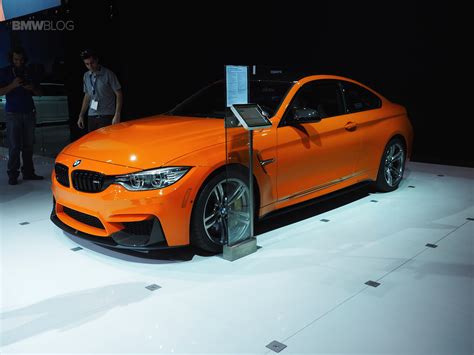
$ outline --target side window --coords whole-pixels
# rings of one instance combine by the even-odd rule
[[[351,113],[374,109],[381,107],[381,101],[379,97],[366,89],[358,85],[352,83],[346,82],[342,82],[342,85],[347,109],[347,113]]]
[[[285,121],[291,121],[294,117],[295,110],[304,109],[316,110],[322,119],[343,114],[344,114],[343,104],[340,89],[336,81],[322,80],[317,80],[306,84],[297,92],[285,114]]]

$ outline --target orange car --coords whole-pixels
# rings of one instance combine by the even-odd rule
[[[231,215],[236,222],[231,225],[232,233],[245,234],[250,222],[248,177],[245,162],[247,143],[243,128],[224,128],[225,104],[225,83],[217,82],[200,91],[166,114],[113,125],[94,131],[68,146],[58,155],[52,177],[52,190],[55,202],[51,218],[56,225],[68,232],[104,245],[122,248],[142,250],[182,246],[190,244],[212,252],[219,252],[225,239],[227,220]],[[254,132],[254,190],[256,217],[365,181],[372,181],[379,191],[389,191],[397,188],[403,176],[405,163],[411,153],[413,133],[405,108],[391,102],[366,86],[347,78],[325,75],[315,75],[293,80],[249,80],[249,101],[260,105],[270,118],[273,127]],[[227,158],[230,144],[234,155]]]

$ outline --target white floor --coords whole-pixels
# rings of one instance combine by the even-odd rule
[[[408,163],[406,178],[398,191],[387,194],[371,194],[337,208],[265,233],[258,236],[259,252],[232,263],[218,257],[198,256],[188,249],[140,257],[109,250],[67,236],[49,221],[51,206],[50,181],[28,181],[12,187],[7,185],[5,151],[0,156],[0,241],[1,255],[0,350],[1,354],[22,353],[133,353],[274,354],[265,346],[275,340],[287,346],[280,354],[441,354],[458,355],[474,353],[474,222],[466,219],[474,217],[474,169],[417,163]],[[53,160],[36,158],[37,173],[49,175]],[[378,288],[364,285],[369,280],[380,282]],[[152,284],[162,287],[154,291],[144,288]],[[437,244],[437,248],[425,247],[427,243]],[[84,249],[77,251],[70,250],[79,246]]]

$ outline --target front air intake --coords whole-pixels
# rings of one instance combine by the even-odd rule
[[[55,172],[56,180],[62,185],[66,187],[70,187],[69,176],[68,171],[68,167],[62,164],[56,162],[55,167]]]
[[[104,229],[104,227],[101,221],[96,217],[77,211],[64,206],[63,208],[63,212],[70,217],[81,223],[88,225],[95,228]]]

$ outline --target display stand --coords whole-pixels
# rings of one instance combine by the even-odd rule
[[[248,131],[249,147],[248,151],[249,157],[249,164],[248,168],[249,172],[249,206],[250,214],[249,237],[246,239],[234,245],[229,244],[229,241],[223,248],[223,258],[226,260],[233,261],[255,252],[257,249],[257,244],[256,239],[254,236],[254,218],[255,213],[254,208],[253,181],[253,131],[271,127],[272,123],[263,113],[263,110],[256,104],[235,104],[230,106],[232,112],[244,128]]]

